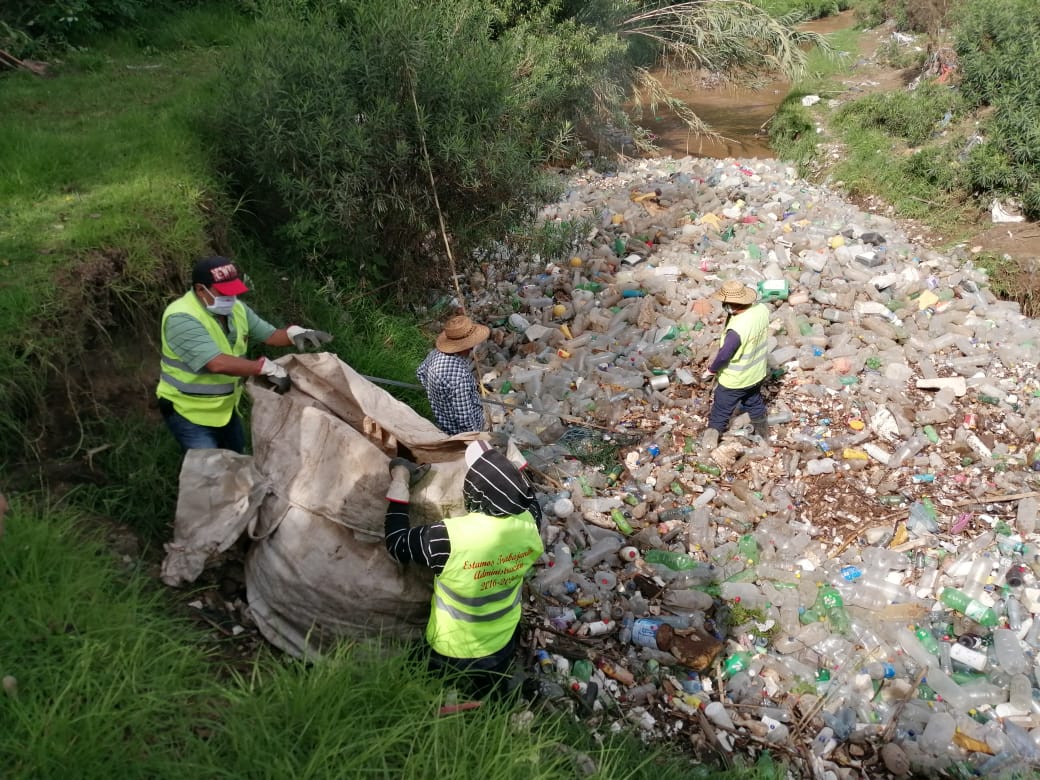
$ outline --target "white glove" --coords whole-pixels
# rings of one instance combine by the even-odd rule
[[[300,326],[293,325],[286,328],[287,334],[292,341],[298,351],[303,352],[309,347],[317,349],[334,338],[332,335],[326,332],[304,328]]]
[[[410,489],[420,481],[430,469],[429,464],[418,465],[404,458],[396,457],[390,460],[389,467],[391,478],[391,482],[386,495],[386,500],[397,503],[408,503],[410,499]]]
[[[291,381],[286,370],[280,365],[265,358],[261,358],[258,375],[266,377],[270,383],[274,386],[275,391],[280,394],[285,393],[291,386]]]
[[[710,383],[715,379],[716,375],[714,372],[706,370],[702,373],[701,378],[701,383]]]
[[[391,472],[391,481],[386,494],[386,499],[391,502],[398,503],[409,503],[410,498],[409,481],[409,473],[407,468],[401,466],[394,468]]]

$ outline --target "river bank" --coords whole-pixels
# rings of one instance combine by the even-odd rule
[[[663,69],[656,69],[653,74],[719,134],[715,137],[693,134],[676,114],[664,108],[654,112],[644,103],[641,125],[653,134],[660,156],[770,159],[777,156],[769,141],[769,126],[779,108],[795,85],[785,80],[771,80],[758,90],[723,84],[709,74],[685,80]],[[880,53],[883,46],[901,48],[905,53],[904,62],[922,58],[927,42],[923,37],[898,34],[891,23],[866,30],[855,30],[856,16],[852,10],[806,23],[803,28],[847,43],[844,65],[817,87],[826,104],[810,109],[817,124],[819,151],[808,170],[801,171],[809,180],[842,188],[843,183],[832,175],[845,154],[840,131],[830,125],[833,108],[874,93],[894,93],[905,89],[920,73],[920,67],[893,64]],[[1027,222],[994,224],[987,203],[952,211],[944,207],[923,219],[907,217],[878,193],[848,195],[858,206],[901,221],[909,234],[935,248],[949,250],[959,247],[966,254],[996,258],[1007,257],[1026,264],[1040,257],[1040,226]]]

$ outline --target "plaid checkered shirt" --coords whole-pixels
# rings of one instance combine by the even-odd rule
[[[448,354],[436,349],[430,351],[417,370],[416,375],[427,393],[438,427],[450,436],[463,432],[480,431],[485,430],[485,416],[470,360],[453,354]]]

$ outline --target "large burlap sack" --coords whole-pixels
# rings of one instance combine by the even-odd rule
[[[221,449],[192,449],[185,454],[181,469],[173,540],[164,545],[166,555],[162,565],[161,578],[167,585],[176,586],[195,581],[206,566],[234,544],[243,533],[255,526],[260,505],[268,490],[268,483],[256,468],[252,457]]]
[[[258,381],[251,381],[253,480],[240,479],[238,484],[182,470],[181,496],[203,490],[211,491],[209,515],[222,518],[238,506],[237,524],[223,519],[220,523],[227,533],[248,531],[253,539],[245,565],[249,609],[264,637],[293,656],[317,654],[330,638],[381,635],[408,638],[420,635],[428,616],[432,577],[423,567],[399,565],[390,558],[383,543],[385,493],[389,483],[388,459],[399,454],[433,466],[412,494],[412,525],[463,513],[464,447],[481,433],[447,437],[436,426],[330,354],[288,356],[279,360],[293,379],[293,389],[279,396]],[[179,501],[175,540],[186,545],[181,529],[192,528],[192,520],[182,515]],[[253,495],[262,483],[264,494],[257,510],[242,497],[245,489]],[[206,539],[210,550],[219,531],[211,529],[207,535],[194,530],[193,538]]]

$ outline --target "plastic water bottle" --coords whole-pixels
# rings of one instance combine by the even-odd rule
[[[917,741],[921,749],[937,756],[946,753],[953,743],[953,738],[956,732],[956,722],[954,716],[947,712],[935,712],[928,721],[927,725]]]
[[[595,584],[604,592],[608,593],[613,591],[617,584],[617,575],[612,571],[608,569],[606,570],[596,570],[594,578]]]
[[[748,582],[723,582],[720,589],[721,597],[725,600],[738,601],[742,606],[753,609],[768,607],[768,600],[755,584]]]
[[[716,488],[711,487],[707,487],[690,506],[694,511],[710,504],[717,494]]]
[[[614,556],[622,546],[623,542],[621,537],[612,533],[607,533],[592,544],[579,558],[581,565],[587,569],[596,565]]]
[[[967,711],[971,705],[968,697],[957,683],[937,666],[929,666],[927,672],[926,683],[948,702],[950,706],[960,711]]]
[[[553,561],[536,577],[535,582],[536,587],[539,592],[547,591],[562,584],[573,573],[573,563],[570,548],[561,542],[553,547]]]
[[[1009,686],[1010,688],[1010,694],[1009,703],[1012,708],[1024,713],[1030,713],[1032,706],[1032,685],[1027,675],[1022,673],[1012,675]]]
[[[910,561],[906,554],[894,550],[878,547],[867,547],[862,551],[861,556],[866,567],[880,569],[884,571],[895,570],[903,571],[909,567]]]
[[[886,662],[871,662],[864,665],[863,670],[872,680],[891,679],[896,677],[897,670],[893,664]]]
[[[996,661],[1003,670],[1011,675],[1022,674],[1029,670],[1031,664],[1015,632],[1009,629],[995,629],[993,633],[993,650]]]
[[[989,582],[995,559],[988,553],[982,553],[973,563],[966,576],[962,591],[965,595],[972,599],[978,599]]]
[[[818,475],[835,473],[835,461],[830,458],[822,458],[808,461],[805,465],[806,471],[809,475]]]

